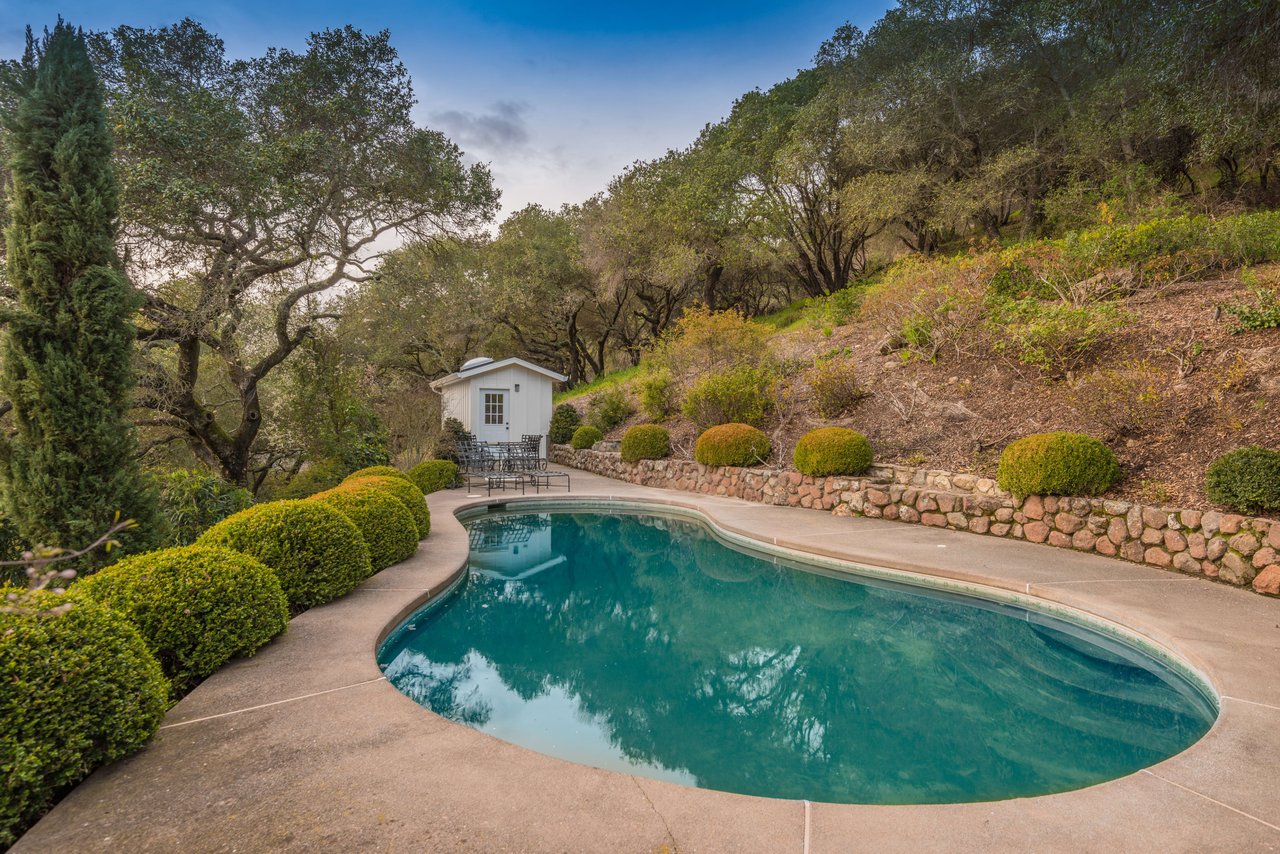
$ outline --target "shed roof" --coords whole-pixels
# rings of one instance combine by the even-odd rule
[[[555,381],[565,381],[568,377],[517,357],[511,357],[506,359],[486,363],[467,370],[460,370],[440,378],[430,383],[430,387],[435,391],[439,391],[445,387],[503,368],[516,365],[547,377]]]

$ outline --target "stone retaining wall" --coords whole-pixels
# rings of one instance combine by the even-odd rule
[[[1031,496],[1019,499],[1000,489],[991,478],[891,465],[874,465],[864,476],[815,478],[784,470],[704,466],[689,460],[666,459],[624,463],[616,451],[574,450],[566,445],[552,445],[549,458],[556,463],[647,486],[734,497],[749,501],[822,510],[836,515],[881,518],[1076,549],[1191,574],[1198,574],[1270,595],[1280,595],[1280,522],[1231,514],[1149,506],[1111,499]]]

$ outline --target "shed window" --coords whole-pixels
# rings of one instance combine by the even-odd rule
[[[504,395],[499,392],[491,393],[487,391],[484,395],[484,423],[487,425],[501,425],[505,423],[504,418]]]

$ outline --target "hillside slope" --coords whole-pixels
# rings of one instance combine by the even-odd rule
[[[770,338],[772,347],[783,364],[804,365],[835,354],[853,369],[864,395],[839,418],[818,417],[810,389],[797,374],[788,379],[793,402],[779,407],[766,431],[774,438],[773,465],[788,466],[795,440],[813,427],[834,424],[855,428],[870,438],[878,460],[992,476],[1004,444],[1026,434],[1055,430],[1076,430],[1100,437],[1113,446],[1127,473],[1110,495],[1197,508],[1211,507],[1202,489],[1205,466],[1219,454],[1250,443],[1280,449],[1280,329],[1233,332],[1236,322],[1220,306],[1248,301],[1259,286],[1274,288],[1280,283],[1280,263],[1253,267],[1245,285],[1238,270],[1216,278],[1145,289],[1113,301],[1125,318],[1122,327],[1099,338],[1086,365],[1055,379],[1009,355],[976,346],[947,348],[931,361],[891,347],[883,319],[861,317],[832,329],[799,324]],[[690,456],[697,428],[679,414],[666,418],[677,456]],[[637,413],[606,436],[618,439],[629,425],[649,420]],[[635,400],[637,388],[633,370],[619,385]],[[572,401],[585,413],[596,391]]]

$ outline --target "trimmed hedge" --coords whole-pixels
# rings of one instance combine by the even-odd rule
[[[626,462],[634,462],[644,459],[661,459],[669,456],[671,452],[669,432],[658,424],[634,425],[626,431],[620,443],[621,459]]]
[[[715,466],[749,466],[763,462],[771,450],[770,442],[763,432],[749,424],[731,423],[709,428],[698,437],[695,446],[695,459],[699,464]]]
[[[1254,446],[1246,446],[1220,456],[1211,463],[1206,473],[1205,484],[1206,493],[1212,502],[1251,514],[1280,510],[1280,451]]]
[[[123,617],[84,597],[40,592],[24,596],[24,607],[35,613],[0,613],[0,761],[0,850],[8,846],[51,806],[57,794],[88,776],[95,768],[133,753],[151,737],[168,707],[169,686],[139,631]],[[75,606],[56,617],[39,613],[71,600]],[[1,600],[17,588],[0,588]]]
[[[1121,478],[1121,469],[1112,451],[1100,441],[1084,434],[1053,432],[1028,436],[1010,443],[1003,451],[998,468],[998,482],[1000,487],[1018,496],[1035,495],[1068,495],[1072,496],[1095,495],[1104,492]]]
[[[573,448],[577,450],[582,450],[589,449],[597,442],[603,440],[603,435],[601,431],[594,426],[584,425],[576,429],[572,436],[570,443]]]
[[[357,527],[340,511],[321,503],[296,500],[260,504],[229,517],[206,531],[196,544],[228,548],[259,560],[276,574],[292,609],[295,613],[331,600],[350,591],[372,572],[368,549]]]
[[[101,603],[130,620],[138,629],[172,683],[173,695],[180,696],[233,657],[250,655],[285,629],[289,616],[287,598],[275,573],[253,557],[225,548],[197,545],[165,549],[128,557],[76,583],[75,592]]]
[[[403,503],[386,491],[369,485],[345,484],[312,496],[309,500],[324,503],[347,516],[359,530],[369,550],[372,568],[374,572],[401,561],[414,554],[418,543],[417,529],[413,517]]]
[[[446,460],[427,460],[412,467],[408,472],[409,478],[425,495],[448,488],[457,482],[459,470],[458,465],[452,461]]]
[[[408,479],[381,477],[362,477],[360,478],[350,478],[343,483],[354,485],[367,485],[383,490],[401,502],[412,516],[419,540],[426,538],[430,531],[430,515],[423,492]]]
[[[410,477],[404,472],[392,466],[386,465],[377,465],[363,468],[353,472],[346,477],[345,480],[364,477],[389,477],[398,478],[407,481],[412,482]]]
[[[865,472],[872,463],[873,455],[869,442],[863,435],[854,430],[840,427],[828,427],[812,430],[799,440],[793,452],[793,461],[796,469],[803,474],[818,477],[833,475],[859,475]]]
[[[581,416],[576,407],[568,403],[562,403],[555,408],[550,423],[548,441],[553,444],[564,444],[570,442],[575,431],[581,423]]]

